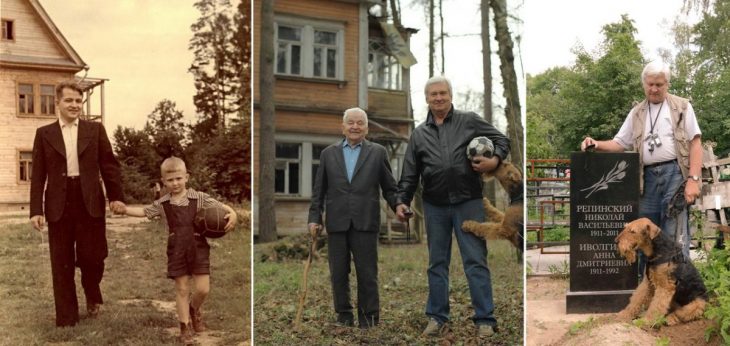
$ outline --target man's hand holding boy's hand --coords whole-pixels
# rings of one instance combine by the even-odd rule
[[[236,212],[234,211],[235,212],[230,212],[223,217],[228,221],[224,229],[227,233],[233,230],[238,221],[237,218],[238,217]]]
[[[122,215],[126,214],[126,206],[123,202],[119,201],[111,201],[110,204],[110,208],[113,213],[118,214],[122,214]]]

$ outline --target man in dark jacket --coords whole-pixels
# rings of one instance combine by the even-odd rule
[[[322,227],[322,213],[326,209],[326,221],[328,240],[328,256],[335,310],[337,314],[337,323],[348,326],[355,324],[350,297],[349,279],[351,256],[354,261],[357,275],[357,309],[359,328],[369,328],[379,324],[379,299],[377,273],[377,247],[380,223],[380,190],[391,208],[395,209],[396,193],[396,185],[385,148],[378,144],[365,140],[368,130],[367,114],[361,108],[352,108],[345,111],[342,126],[345,139],[329,146],[322,151],[314,185],[308,221],[309,231],[314,238]]]
[[[480,173],[493,171],[508,154],[510,148],[509,139],[475,113],[455,110],[451,104],[452,90],[450,82],[445,77],[433,77],[426,83],[425,94],[429,109],[427,120],[413,131],[405,155],[399,187],[397,214],[399,219],[406,220],[405,209],[411,202],[420,178],[423,186],[423,197],[429,253],[429,264],[428,273],[429,293],[426,309],[430,321],[422,334],[433,336],[439,335],[449,318],[449,285],[448,270],[450,262],[452,231],[456,236],[469,286],[474,313],[473,319],[479,336],[489,336],[495,332],[496,326],[490,274],[486,261],[487,249],[484,240],[460,229],[464,220],[483,222],[485,217],[482,202],[482,187]],[[477,156],[471,161],[467,159],[466,146],[476,136],[485,136],[493,142],[494,152],[492,157]]]
[[[59,119],[51,124],[38,128],[34,139],[30,197],[31,226],[40,231],[47,219],[49,228],[49,243],[57,326],[74,326],[79,320],[75,280],[75,266],[81,269],[81,282],[85,293],[88,316],[95,318],[103,301],[99,285],[102,279],[104,270],[104,260],[107,256],[107,245],[105,233],[105,198],[99,178],[104,181],[111,208],[117,211],[123,204],[123,198],[120,167],[112,152],[112,148],[102,123],[80,120],[83,101],[81,88],[73,82],[59,84],[56,89],[56,106],[59,112]]]

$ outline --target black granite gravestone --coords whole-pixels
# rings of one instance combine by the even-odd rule
[[[618,254],[614,240],[625,224],[638,218],[639,198],[639,162],[637,153],[607,153],[577,152],[571,154],[570,206],[570,286],[566,299],[566,309],[568,313],[586,313],[617,312],[627,305],[631,294],[638,284],[636,263],[631,265]]]

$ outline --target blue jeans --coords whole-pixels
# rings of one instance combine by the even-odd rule
[[[496,326],[490,271],[487,266],[487,253],[486,242],[482,239],[461,229],[462,223],[466,220],[474,220],[482,223],[485,217],[481,199],[475,199],[455,205],[443,206],[434,205],[424,201],[426,229],[428,238],[429,260],[428,276],[429,292],[426,308],[426,314],[442,323],[449,321],[449,268],[451,257],[452,229],[455,234],[461,256],[465,274],[468,282],[474,314],[472,319],[476,325],[485,324]]]
[[[683,210],[677,217],[673,218],[668,216],[668,210],[671,199],[684,180],[678,162],[674,161],[673,162],[644,169],[644,189],[643,194],[640,200],[639,217],[644,217],[649,218],[652,222],[660,227],[663,236],[680,243],[684,256],[689,259],[689,236],[687,210]],[[642,252],[640,256],[639,271],[639,275],[643,274],[644,267],[646,259]]]

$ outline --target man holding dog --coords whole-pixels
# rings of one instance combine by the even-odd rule
[[[485,240],[462,230],[461,225],[466,219],[484,223],[485,216],[482,201],[482,186],[480,173],[493,171],[508,155],[510,147],[509,139],[475,113],[456,110],[452,104],[452,89],[450,81],[444,77],[433,77],[426,82],[425,96],[429,109],[426,121],[413,130],[405,155],[399,187],[397,215],[402,222],[408,220],[405,211],[412,200],[418,184],[422,180],[424,205],[429,254],[428,280],[429,290],[426,311],[429,321],[422,334],[429,336],[439,336],[449,320],[449,267],[451,256],[452,230],[455,235],[469,286],[474,314],[472,319],[476,326],[478,336],[489,336],[495,333],[497,322],[495,318],[490,272],[487,266],[487,250]],[[494,150],[492,157],[477,156],[471,161],[467,159],[466,146],[476,136],[485,136],[493,142]]]
[[[357,312],[359,328],[367,329],[378,325],[380,312],[377,272],[377,247],[380,224],[380,190],[391,208],[395,209],[397,189],[386,150],[383,146],[364,139],[368,132],[368,120],[366,112],[358,107],[344,111],[342,126],[344,139],[327,147],[321,152],[319,167],[316,174],[308,220],[308,227],[313,239],[322,230],[322,214],[326,209],[327,215],[326,220],[328,244],[328,256],[335,311],[337,315],[337,324],[343,326],[354,326],[354,319],[350,297],[349,277],[351,257],[354,262],[357,276]]]
[[[59,120],[37,129],[34,141],[32,161],[33,165],[30,192],[30,220],[33,227],[40,231],[48,220],[49,243],[57,326],[74,326],[79,320],[78,305],[75,282],[75,268],[79,267],[81,271],[81,281],[85,296],[88,317],[98,316],[100,306],[103,302],[100,286],[104,270],[104,260],[107,256],[107,244],[105,230],[105,196],[101,184],[103,179],[111,209],[116,211],[124,208],[120,166],[113,154],[112,147],[102,123],[80,120],[83,102],[82,90],[75,82],[64,82],[57,86],[55,103],[59,113]]]
[[[592,146],[596,151],[611,152],[622,152],[626,150],[634,150],[639,153],[642,195],[640,201],[639,216],[648,218],[662,230],[662,234],[680,243],[685,256],[689,256],[689,240],[687,210],[683,209],[677,216],[672,217],[668,212],[674,194],[682,194],[687,204],[691,204],[700,194],[702,154],[701,133],[694,111],[688,100],[668,93],[670,78],[670,70],[666,64],[659,62],[651,62],[645,66],[641,75],[642,83],[646,98],[630,111],[618,133],[612,140],[599,141],[587,136],[581,144],[581,150],[585,151]],[[677,191],[685,183],[684,191]]]

